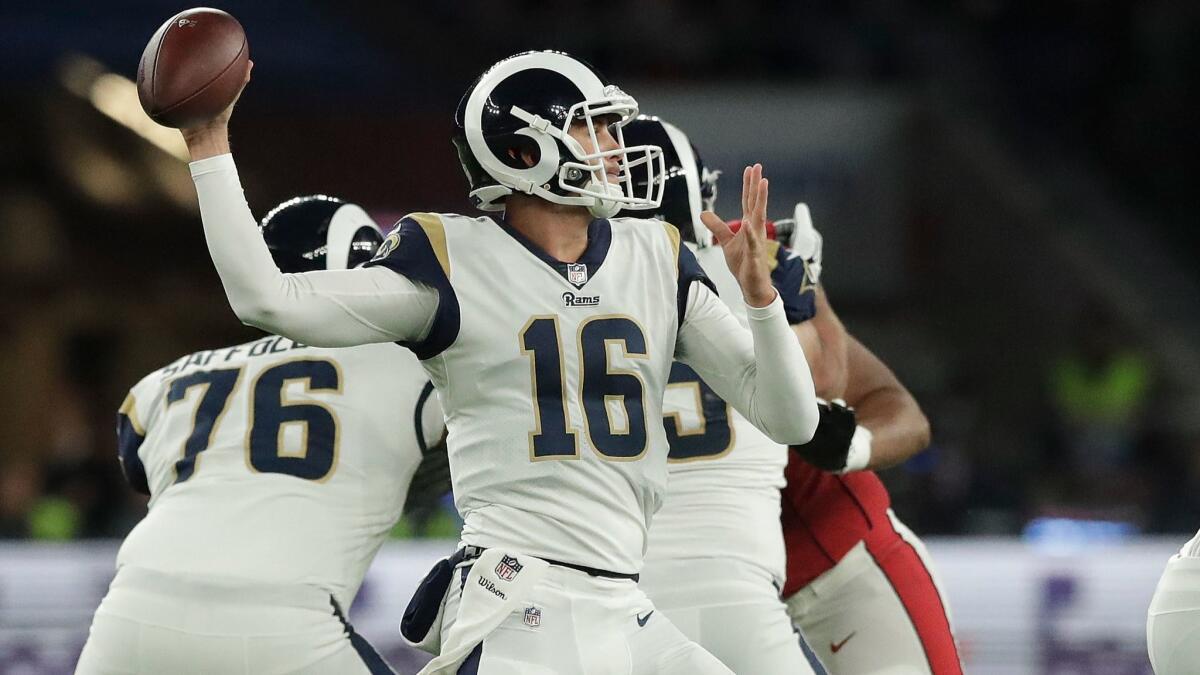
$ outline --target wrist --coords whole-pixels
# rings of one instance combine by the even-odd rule
[[[863,470],[869,467],[872,453],[871,448],[873,436],[872,432],[864,426],[858,425],[851,439],[846,459],[845,467],[837,473],[845,473]]]
[[[782,318],[786,325],[786,316],[781,297],[777,296],[764,306],[755,306],[743,298],[743,302],[746,312],[746,318],[749,320],[752,330],[757,323],[764,321],[775,321],[777,315]]]
[[[756,308],[763,308],[772,304],[778,295],[774,287],[769,285],[763,289],[758,289],[752,292],[744,293],[744,298],[747,305]]]
[[[197,161],[224,154],[228,154],[230,150],[228,138],[228,127],[223,123],[210,126],[181,130],[192,161]]]

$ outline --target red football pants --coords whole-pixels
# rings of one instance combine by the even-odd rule
[[[830,675],[849,675],[861,673],[930,673],[934,675],[961,675],[962,667],[952,633],[948,611],[933,573],[925,546],[888,510],[890,528],[879,527],[843,557],[836,566],[787,599],[789,614]]]

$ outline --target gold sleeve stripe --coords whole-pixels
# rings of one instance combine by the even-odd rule
[[[446,236],[443,223],[438,215],[433,213],[414,213],[409,216],[419,224],[424,231],[447,279],[451,277],[451,271]]]
[[[775,240],[768,240],[766,243],[766,251],[768,258],[768,269],[773,272],[778,266],[778,252],[781,244]]]
[[[146,433],[145,429],[138,418],[136,407],[136,401],[134,396],[131,391],[127,396],[119,409],[119,413],[125,415],[129,420],[135,432],[140,436],[144,437]]]
[[[678,228],[671,224],[664,221],[662,223],[665,229],[670,242],[677,273],[678,269],[679,249],[681,244],[680,232]]]

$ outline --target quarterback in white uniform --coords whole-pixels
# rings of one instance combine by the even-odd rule
[[[394,341],[407,345],[422,359],[446,410],[453,491],[465,522],[460,552],[430,573],[406,615],[406,634],[438,654],[424,672],[540,673],[721,673],[729,671],[661,617],[637,587],[650,519],[665,490],[667,449],[661,403],[673,360],[683,361],[775,441],[800,444],[809,440],[819,419],[811,376],[761,255],[768,186],[758,165],[745,170],[743,188],[745,227],[738,233],[714,222],[728,264],[744,290],[748,331],[719,299],[675,229],[655,220],[607,219],[621,208],[654,208],[661,177],[635,195],[630,170],[639,165],[661,175],[661,148],[623,144],[620,126],[637,115],[636,102],[579,61],[559,52],[528,52],[496,63],[469,88],[456,115],[458,148],[476,206],[504,217],[470,218],[448,214],[415,214],[401,221],[368,269],[285,275],[263,264],[266,252],[250,231],[251,219],[227,143],[228,112],[205,126],[184,130],[210,251],[233,307],[243,321],[312,344],[335,346]]]
[[[246,344],[190,354],[146,376],[131,390],[117,417],[121,467],[134,488],[150,495],[148,515],[132,530],[118,553],[116,577],[97,611],[76,672],[81,674],[134,673],[392,673],[344,617],[372,559],[401,513],[409,481],[422,459],[423,450],[441,441],[444,425],[436,399],[422,394],[428,382],[416,358],[392,343],[333,350],[311,347],[273,334]],[[326,197],[306,197],[285,202],[265,219],[263,231],[277,265],[288,270],[343,269],[368,260],[383,237],[362,208]],[[424,438],[414,434],[414,418],[421,418]]]
[[[670,442],[668,495],[663,507],[654,518],[641,585],[654,602],[680,629],[738,673],[800,673],[811,672],[778,591],[785,579],[784,546],[780,525],[780,497],[788,449],[764,435],[722,399],[688,367],[676,363],[665,398],[666,430]],[[657,118],[643,116],[627,125],[624,136],[632,143],[653,143],[663,146],[669,177],[659,215],[676,225],[727,305],[740,318],[744,304],[739,288],[699,217],[715,202],[716,174],[706,167],[683,131]],[[783,300],[788,323],[798,324],[813,317],[814,295],[804,260],[781,247],[771,246],[771,277]]]
[[[1147,633],[1148,652],[1154,672],[1158,675],[1181,675],[1195,673],[1200,666],[1200,533],[1196,534],[1168,563],[1155,591],[1148,610]]]

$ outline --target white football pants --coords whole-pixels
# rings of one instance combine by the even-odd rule
[[[778,673],[801,675],[813,673],[800,645],[799,639],[771,576],[766,570],[735,559],[715,558],[648,562],[639,584],[654,603],[684,635],[715,656],[734,672],[739,674]]]
[[[491,631],[461,665],[457,672],[462,675],[655,675],[688,675],[727,674],[731,671],[696,644],[688,640],[631,580],[596,577],[562,566],[550,565],[541,579],[528,590],[495,630]],[[441,635],[446,636],[461,612],[463,573],[471,564],[466,562],[455,574],[446,605]]]
[[[371,647],[344,622],[327,594],[312,586],[277,588],[204,583],[126,566],[120,569],[96,613],[76,671],[77,675],[159,674],[186,675],[237,674],[252,675],[344,673],[362,675],[393,672]]]
[[[1158,675],[1182,675],[1200,672],[1200,559],[1176,555],[1171,558],[1157,586],[1148,610],[1147,633],[1148,652],[1154,672]]]

